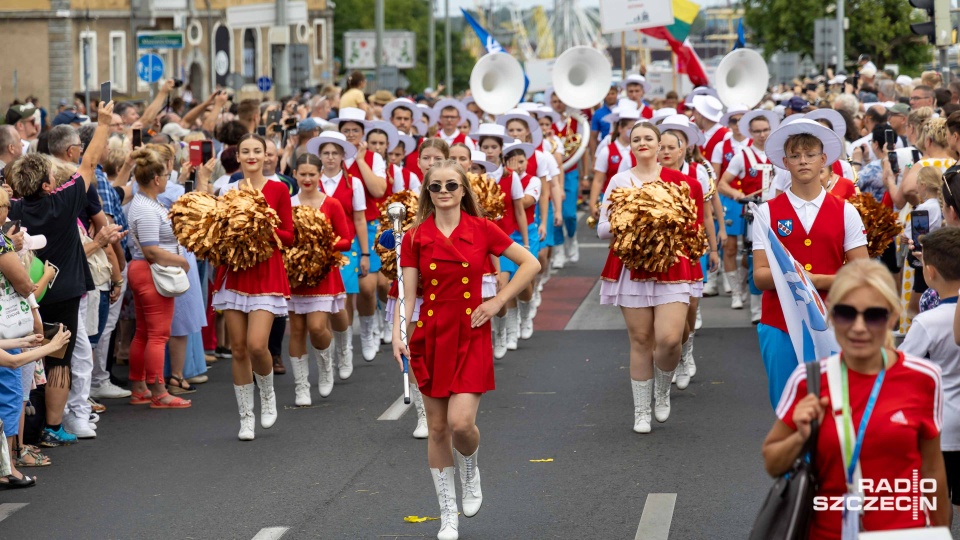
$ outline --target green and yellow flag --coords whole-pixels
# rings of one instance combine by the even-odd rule
[[[688,0],[672,0],[672,6],[675,22],[666,28],[675,39],[682,43],[689,35],[691,26],[700,10],[700,5]]]

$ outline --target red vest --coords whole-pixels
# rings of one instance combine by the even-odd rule
[[[688,176],[699,184],[698,173],[697,174],[699,163],[694,161],[695,162],[687,162],[688,167],[687,176]]]
[[[613,142],[608,145],[608,156],[606,176],[601,192],[601,193],[605,193],[611,178],[619,172],[620,164],[623,158],[615,142]],[[631,168],[636,166],[636,159],[632,152],[628,151],[631,163]]]
[[[463,133],[458,130],[457,134],[454,138],[452,143],[449,145],[451,146],[455,144],[466,144],[467,137]],[[439,130],[434,136],[438,138],[442,138],[442,130]]]
[[[526,169],[526,174],[534,176],[537,176],[538,168],[537,156],[537,152],[535,150],[529,159],[528,158]]]
[[[332,196],[341,203],[347,218],[347,223],[350,235],[350,243],[356,235],[354,220],[353,193],[353,183],[354,179],[348,171],[344,169],[343,175],[336,188]]]
[[[744,168],[744,172],[732,185],[743,193],[748,195],[757,192],[763,188],[763,178],[762,173],[759,169],[755,169],[751,166],[751,162],[746,153],[751,151],[758,165],[769,164],[769,158],[765,157],[762,161],[759,156],[751,146],[743,150]],[[733,184],[739,184],[738,186]]]
[[[525,209],[526,217],[528,226],[534,223],[535,219],[535,212],[537,205],[536,201],[534,204],[526,208]],[[521,187],[525,190],[534,176],[528,173],[524,175],[521,179]]]
[[[833,173],[839,175],[837,176],[843,177],[843,169],[840,160],[836,160],[832,165],[832,171]]]
[[[505,207],[503,217],[495,223],[508,235],[519,231],[514,208],[514,202],[511,196],[514,174],[511,169],[504,167],[502,176],[499,182]]]
[[[713,151],[716,145],[722,142],[729,131],[727,128],[721,126],[701,149],[701,152],[704,157],[708,159],[712,159]]]
[[[423,174],[419,167],[419,146],[423,139],[418,137],[417,139],[417,148],[406,156],[404,163],[404,168],[418,175],[419,178],[423,178]]]
[[[645,119],[649,120],[653,118],[653,109],[645,104],[641,102],[639,106],[640,112],[641,117]]]
[[[366,201],[365,220],[370,221],[378,219],[380,214],[379,203],[383,202],[388,194],[386,192],[383,197],[376,198],[372,197],[364,182],[363,184]],[[359,181],[363,182],[358,162],[354,159],[354,163],[349,167],[348,171]],[[364,160],[369,168],[373,169],[374,156],[374,152],[368,151],[365,153]]]
[[[722,150],[723,154],[721,158],[720,167],[718,173],[718,178],[721,178],[728,167],[730,162],[736,154],[733,148],[733,142],[732,138],[728,138],[723,141]],[[752,139],[747,141],[747,147],[752,146]],[[703,157],[712,162],[712,155]]]
[[[569,134],[574,134],[578,133],[578,124],[577,120],[573,118],[570,118],[563,123],[561,129],[557,129],[557,124],[554,125],[554,132],[563,140]],[[578,163],[577,163],[564,170],[565,174],[577,169]]]
[[[385,198],[397,192],[394,191],[395,175],[395,171],[398,166],[392,164],[387,166],[387,191],[384,197]],[[404,167],[399,167],[405,191],[410,190],[411,174],[409,170]]]
[[[844,222],[844,201],[834,196],[825,197],[809,233],[805,231],[786,192],[767,202],[770,213],[770,226],[786,249],[808,273],[834,275],[843,264],[845,259],[844,244],[845,233]],[[776,290],[763,291],[761,323],[788,332],[777,291]],[[821,298],[826,298],[827,291],[819,291]],[[784,229],[791,231],[785,236],[781,235]]]

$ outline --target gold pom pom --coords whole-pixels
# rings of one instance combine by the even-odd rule
[[[310,287],[318,285],[330,271],[346,264],[347,258],[333,248],[340,239],[321,210],[303,205],[293,208],[293,219],[296,235],[296,240],[293,245],[286,247],[283,253],[284,261],[288,276],[293,287],[304,285]]]
[[[491,220],[496,220],[502,218],[505,212],[504,194],[498,183],[487,178],[486,175],[478,175],[468,172],[467,175],[470,184],[480,206],[486,214],[485,217]]]
[[[275,229],[281,224],[278,215],[269,205],[261,192],[253,189],[235,189],[229,191],[220,197],[221,224],[222,232],[219,243],[221,251],[222,263],[235,271],[250,268],[272,256],[275,246],[281,246],[281,242],[276,234]]]
[[[185,194],[172,204],[169,214],[173,227],[173,231],[178,241],[184,248],[193,253],[200,259],[205,259],[216,265],[221,265],[221,258],[219,249],[221,232],[220,212],[217,199],[208,193],[200,192],[192,192]]]
[[[692,200],[687,184],[678,185],[657,180],[646,184],[639,188],[616,188],[610,196],[610,227],[614,238],[612,249],[627,268],[659,273],[667,271],[681,257],[688,257],[692,260],[698,259],[705,251],[705,234],[702,227],[695,227],[697,216],[696,203]]]
[[[871,258],[880,257],[892,240],[903,231],[903,227],[897,219],[897,215],[889,208],[876,201],[871,193],[860,193],[849,201],[859,213],[862,219],[868,242],[868,253]]]
[[[401,202],[405,207],[406,212],[401,225],[402,231],[406,232],[413,226],[418,208],[418,194],[408,190],[393,194],[380,204],[381,211],[377,233],[377,239],[384,231],[393,229],[394,225],[387,212],[389,205],[395,202]],[[388,249],[375,242],[374,248],[381,260],[381,273],[390,280],[396,280],[398,271],[396,253],[395,249]]]

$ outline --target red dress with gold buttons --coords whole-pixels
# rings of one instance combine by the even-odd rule
[[[471,314],[482,302],[482,282],[487,260],[490,255],[500,256],[513,242],[497,225],[487,220],[461,212],[461,221],[448,238],[440,232],[432,215],[419,226],[405,234],[402,242],[400,266],[417,268],[423,290],[423,303],[420,309],[420,316],[410,340],[410,364],[422,393],[430,397],[444,398],[457,393],[483,393],[495,388],[490,322],[478,328],[471,328]]]

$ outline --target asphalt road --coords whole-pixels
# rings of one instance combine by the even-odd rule
[[[674,391],[672,417],[647,435],[634,435],[625,332],[615,325],[617,312],[592,305],[591,280],[563,281],[598,275],[604,250],[586,246],[582,263],[559,274],[546,291],[567,298],[567,320],[540,324],[561,329],[541,330],[496,365],[497,389],[483,397],[478,422],[482,434],[479,461],[483,474],[484,506],[476,518],[460,518],[462,539],[664,539],[724,539],[745,538],[771,481],[762,470],[760,445],[774,418],[766,397],[766,385],[755,334],[745,312],[731,312],[724,297],[705,300],[705,325],[696,338],[697,375],[686,391]],[[416,421],[412,408],[397,420],[377,420],[401,394],[401,378],[384,345],[374,363],[362,362],[357,342],[356,369],[349,381],[338,382],[330,398],[321,400],[313,387],[314,407],[295,409],[292,374],[277,377],[279,418],[272,430],[258,428],[254,442],[238,442],[239,423],[227,361],[215,363],[188,411],[156,411],[128,405],[124,399],[107,401],[96,440],[49,451],[54,466],[29,470],[39,476],[38,488],[0,492],[0,538],[141,539],[326,539],[435,538],[438,522],[406,523],[403,517],[440,515],[426,461],[426,443],[410,437]],[[609,317],[613,330],[572,330],[581,321]],[[579,289],[563,291],[569,283],[580,283]]]

